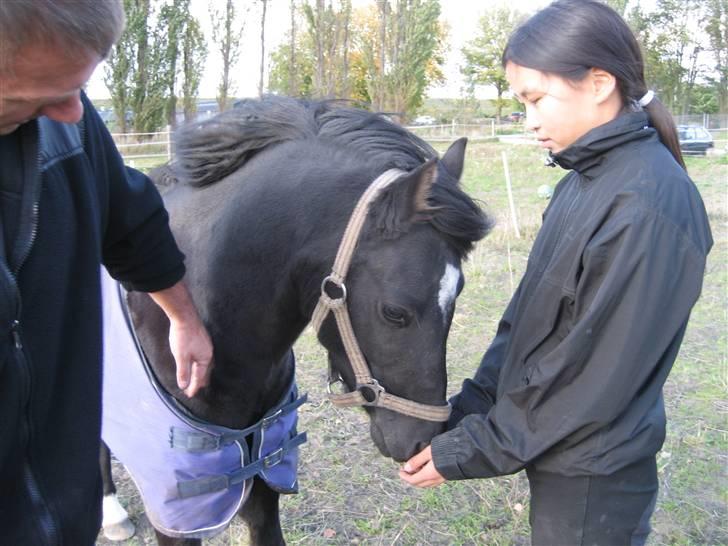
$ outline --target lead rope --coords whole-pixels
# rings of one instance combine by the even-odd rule
[[[356,382],[356,389],[348,393],[340,394],[329,392],[329,397],[332,403],[340,407],[363,406],[383,407],[399,413],[430,421],[439,422],[447,421],[450,414],[450,406],[435,406],[423,404],[389,394],[371,375],[369,367],[361,351],[352,327],[346,301],[347,297],[346,287],[344,281],[371,202],[378,196],[381,191],[406,172],[398,169],[390,169],[375,179],[360,198],[352,214],[343,236],[330,274],[321,283],[321,295],[312,315],[311,324],[317,334],[330,310],[334,315],[341,339],[353,370]],[[331,298],[326,291],[327,284],[333,284],[342,292],[339,298]]]

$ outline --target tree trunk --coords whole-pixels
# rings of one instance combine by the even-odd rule
[[[317,63],[315,81],[315,89],[316,95],[321,96],[324,94],[324,65],[325,61],[324,57],[323,34],[322,21],[325,8],[324,4],[324,0],[317,0],[316,4],[315,21],[315,35],[316,59]]]
[[[350,98],[349,81],[349,66],[348,62],[349,52],[349,38],[351,15],[351,4],[350,0],[346,0],[345,7],[344,33],[342,54],[343,58],[342,63],[343,68],[342,75],[341,96],[345,98]]]
[[[386,50],[387,46],[386,39],[387,12],[388,4],[387,0],[377,0],[380,12],[379,39],[379,75],[378,80],[375,86],[376,93],[376,97],[372,97],[374,110],[383,112],[385,100],[384,96],[385,92],[386,60]]]
[[[267,0],[261,0],[262,2],[261,34],[261,54],[260,73],[260,77],[258,89],[258,93],[261,98],[263,94],[264,81],[265,59],[265,25],[267,5]]]
[[[291,20],[290,43],[289,71],[288,96],[295,96],[296,86],[296,33],[295,10],[295,0],[291,0],[290,5]]]

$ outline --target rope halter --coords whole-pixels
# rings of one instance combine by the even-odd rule
[[[353,331],[347,304],[347,292],[345,281],[354,251],[371,204],[381,191],[406,173],[398,169],[390,169],[375,179],[360,198],[350,218],[339,247],[331,273],[322,280],[320,297],[311,319],[311,323],[317,334],[328,313],[333,312],[341,339],[354,373],[356,384],[353,391],[346,393],[333,393],[331,388],[334,383],[342,383],[341,378],[330,369],[328,394],[333,404],[342,407],[363,406],[380,407],[420,419],[436,422],[443,422],[448,420],[451,410],[450,405],[438,406],[423,404],[387,393],[384,387],[373,377]],[[338,289],[340,296],[332,298],[326,290],[332,286]]]

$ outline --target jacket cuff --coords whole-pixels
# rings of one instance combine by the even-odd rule
[[[121,284],[127,292],[135,291],[151,293],[166,289],[171,287],[183,279],[186,270],[184,263],[180,262],[175,268],[170,270],[163,274],[155,277],[146,279],[140,282],[122,281]]]
[[[467,479],[461,470],[457,460],[458,450],[458,440],[456,431],[449,431],[434,437],[431,443],[432,461],[437,471],[445,478],[449,481]]]

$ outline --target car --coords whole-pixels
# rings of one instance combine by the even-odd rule
[[[525,117],[525,113],[523,112],[512,112],[507,116],[507,120],[514,123],[522,122],[523,121]]]
[[[713,138],[710,133],[705,127],[699,126],[691,126],[681,125],[677,127],[680,149],[685,154],[696,154],[705,155],[708,149],[714,146]]]
[[[436,120],[433,116],[425,115],[424,115],[416,117],[412,122],[416,125],[431,125],[435,124]]]

